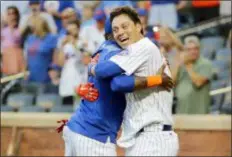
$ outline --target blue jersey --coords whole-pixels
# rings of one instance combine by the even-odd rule
[[[90,102],[86,100],[82,100],[79,107],[73,115],[67,124],[70,129],[75,132],[104,143],[106,142],[108,137],[109,137],[112,143],[116,143],[117,132],[119,131],[121,125],[126,104],[125,96],[123,93],[117,92],[112,91],[111,86],[111,82],[112,78],[102,79],[95,79],[97,78],[89,75],[88,82],[94,83],[94,87],[98,89],[99,93],[99,98],[94,102]],[[109,60],[113,55],[115,55],[121,51],[121,48],[113,41],[105,41],[99,49],[97,53],[100,53],[99,63]]]
[[[58,8],[55,8],[58,13],[60,14],[67,8],[71,8],[75,9],[74,2],[75,1],[70,0],[66,1],[62,0],[55,0],[57,1],[53,1],[51,2],[56,3],[57,7]],[[55,22],[58,30],[58,32],[63,28],[62,24],[62,20],[60,18],[54,17]],[[45,0],[41,0],[41,6],[44,11],[45,4],[47,1]],[[53,5],[54,7],[54,4]]]
[[[55,47],[56,49],[57,41],[57,36],[52,34],[47,34],[44,38],[40,38],[34,35],[29,35],[25,43],[27,59],[27,65],[30,72],[29,78],[27,79],[32,82],[49,83],[50,81],[50,79],[48,73],[49,66],[52,62],[52,58]]]

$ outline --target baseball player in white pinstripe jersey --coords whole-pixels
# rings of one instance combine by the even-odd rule
[[[124,113],[124,117],[122,127],[122,133],[120,138],[117,143],[126,150],[126,156],[136,156],[134,155],[142,156],[146,155],[151,156],[173,156],[177,155],[179,147],[178,136],[172,129],[173,122],[172,113],[172,109],[173,91],[169,92],[157,87],[147,89],[126,94],[127,105]],[[155,75],[163,63],[163,57],[158,49],[149,39],[145,38],[140,34],[141,24],[137,17],[137,14],[131,9],[127,7],[122,7],[114,10],[110,15],[112,23],[113,34],[116,41],[120,46],[127,49],[129,51],[125,51],[118,55],[112,57],[110,60],[116,64],[125,71],[126,75],[145,76]],[[169,71],[168,66],[165,70],[166,73],[171,76],[170,69]]]
[[[120,71],[120,67],[113,67],[118,65],[117,64],[107,63],[110,57],[116,55],[122,51],[114,41],[109,40],[104,43],[96,54],[96,55],[100,53],[99,61],[97,65],[94,65],[96,71],[90,75],[89,80],[89,84],[94,83],[94,87],[98,90],[101,97],[97,98],[97,93],[93,94],[90,92],[94,92],[93,86],[88,84],[81,86],[78,90],[78,94],[84,98],[81,102],[80,108],[73,114],[72,118],[68,121],[61,121],[64,123],[57,130],[59,133],[64,128],[63,136],[65,143],[65,156],[116,156],[116,149],[115,145],[116,141],[117,133],[120,127],[126,103],[124,94],[119,92],[114,92],[122,86],[125,87],[123,83],[127,83],[127,87],[126,91],[132,92],[137,89],[142,89],[147,87],[146,84],[136,84],[137,80],[146,80],[146,77],[141,77],[129,76],[124,77],[124,81],[121,83],[116,83],[114,79],[111,81],[112,78],[104,81],[98,77],[107,77],[108,75],[118,71]],[[153,84],[154,86],[159,85],[168,90],[173,86],[171,78],[166,75],[162,73],[158,73],[159,76],[148,76],[151,77],[159,78],[163,80]],[[111,68],[106,71],[105,70],[106,67]],[[106,32],[110,32],[107,28],[106,26]],[[93,74],[96,78],[92,78]],[[92,66],[90,64],[90,71]]]

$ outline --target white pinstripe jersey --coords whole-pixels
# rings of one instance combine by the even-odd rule
[[[154,87],[152,88],[135,91],[136,92],[126,94],[127,105],[124,113],[124,117],[122,127],[122,134],[117,143],[122,147],[128,147],[134,144],[134,140],[135,135],[139,130],[148,125],[152,123],[160,123],[172,125],[173,123],[172,112],[172,108],[173,92],[169,92],[162,90],[158,87]],[[127,76],[133,74],[136,76],[147,76],[156,75],[159,69],[162,65],[164,61],[163,57],[161,53],[157,47],[147,38],[144,38],[139,41],[131,45],[124,51],[120,54],[112,57],[111,60],[112,61],[120,66],[126,73]],[[171,75],[169,69],[166,67],[165,71],[169,76]]]

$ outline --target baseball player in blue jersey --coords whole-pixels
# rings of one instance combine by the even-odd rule
[[[123,113],[126,105],[125,96],[124,94],[119,92],[115,92],[115,90],[123,87],[116,84],[112,84],[112,77],[105,79],[97,78],[99,77],[89,76],[88,82],[93,84],[78,89],[79,91],[84,89],[90,93],[96,88],[99,93],[99,97],[96,99],[93,98],[97,95],[82,95],[85,99],[81,100],[80,106],[75,112],[65,126],[63,132],[63,136],[65,143],[65,156],[116,156],[116,147],[115,145],[116,141],[117,133],[121,125],[123,117]],[[98,64],[107,60],[122,51],[120,47],[113,40],[108,40],[103,43],[95,55],[99,54]],[[125,86],[124,90],[131,92],[132,91],[141,88],[147,88],[147,84],[143,85],[136,86],[135,81],[141,79],[147,80],[146,78],[140,77],[135,77],[131,76],[131,77],[125,79],[127,83]],[[152,82],[153,86],[160,85],[167,89],[172,88],[172,80],[165,74],[161,76],[149,76],[154,78],[158,78],[159,82]],[[111,26],[106,25],[105,33],[111,33]],[[107,71],[106,74],[110,75],[110,71]]]
[[[110,79],[102,81],[97,79],[92,76],[89,76],[88,81],[89,83],[93,83],[95,88],[99,90],[99,97],[96,101],[92,102],[85,99],[81,101],[80,106],[72,116],[64,128],[63,132],[63,136],[65,143],[65,156],[116,156],[116,148],[115,144],[118,131],[121,125],[123,112],[126,104],[125,100],[125,96],[121,93],[116,93],[111,90],[110,83]],[[100,54],[99,58],[99,62],[110,59],[109,58],[113,55],[120,52],[121,50],[114,41],[107,41],[99,48],[98,53]]]

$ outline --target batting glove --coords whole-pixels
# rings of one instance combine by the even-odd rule
[[[94,88],[92,83],[88,83],[84,84],[81,84],[77,87],[76,91],[76,95],[77,94],[84,99],[92,102],[97,100],[99,95],[98,90],[95,88]]]

